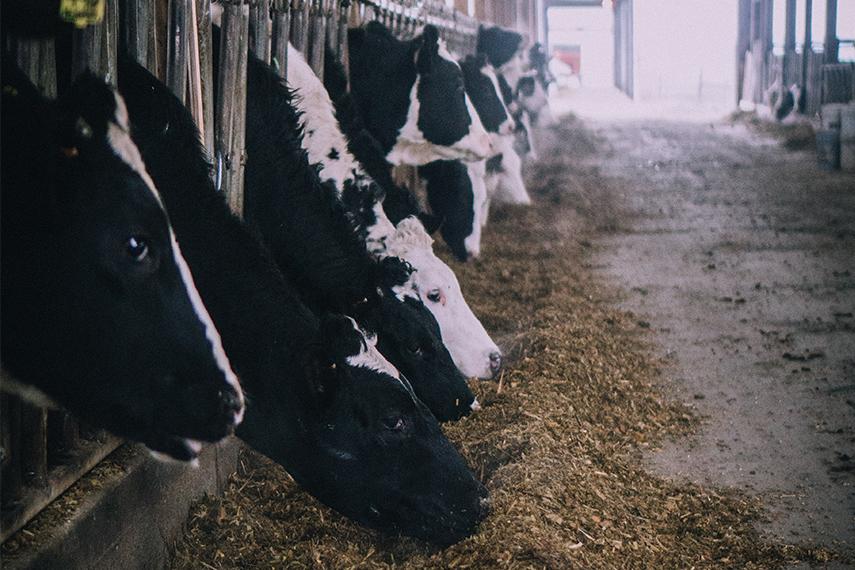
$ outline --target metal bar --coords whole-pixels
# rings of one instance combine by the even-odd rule
[[[290,39],[291,21],[290,0],[274,0],[273,15],[272,50],[272,62],[279,75],[284,78],[287,74],[288,55],[288,44]]]
[[[269,15],[270,13],[270,0],[254,0],[250,5],[249,27],[250,41],[250,48],[253,54],[266,63],[270,63],[271,52],[270,29]]]
[[[803,89],[808,89],[808,71],[810,59],[812,51],[812,12],[813,0],[805,0],[805,24],[803,48],[802,59],[802,85]]]
[[[837,0],[826,0],[826,22],[824,48],[825,59],[825,63],[838,63],[838,54],[839,42],[837,36],[837,13],[838,4]]]

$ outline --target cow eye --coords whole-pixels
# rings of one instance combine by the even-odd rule
[[[125,246],[127,255],[134,261],[139,263],[145,260],[149,253],[149,248],[147,240],[140,236],[131,236],[126,242]]]
[[[423,352],[422,347],[419,345],[414,345],[407,348],[407,349],[410,353],[415,355],[418,356],[422,356]]]
[[[403,417],[395,415],[397,416],[390,416],[385,418],[381,421],[384,428],[390,431],[397,432],[401,432],[406,428],[406,423]]]
[[[440,302],[442,298],[442,294],[440,289],[435,289],[427,292],[427,298],[432,302],[436,303]]]

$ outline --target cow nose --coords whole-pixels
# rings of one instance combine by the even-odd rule
[[[497,375],[501,368],[502,364],[502,357],[500,352],[496,351],[497,352],[493,352],[489,355],[490,363],[490,368],[492,373],[494,377]]]
[[[219,401],[220,411],[223,416],[231,418],[234,418],[234,424],[239,423],[239,418],[242,418],[243,406],[242,400],[234,390],[219,391]]]

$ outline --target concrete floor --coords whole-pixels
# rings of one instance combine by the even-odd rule
[[[699,434],[689,441],[676,441],[649,458],[652,469],[668,476],[685,478],[705,484],[735,487],[762,495],[771,519],[762,527],[776,537],[796,543],[820,543],[855,553],[855,176],[818,171],[813,153],[787,151],[776,141],[722,121],[701,123],[663,118],[639,119],[636,111],[618,111],[619,119],[607,120],[608,113],[587,113],[588,123],[604,140],[605,153],[593,159],[605,176],[618,178],[618,202],[628,210],[625,226],[596,240],[596,265],[605,278],[627,292],[621,305],[649,324],[668,363],[666,374],[677,396],[695,406],[706,420]],[[585,118],[587,99],[574,102]]]

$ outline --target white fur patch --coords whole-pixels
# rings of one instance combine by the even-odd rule
[[[486,161],[479,161],[477,162],[467,163],[467,172],[473,192],[473,222],[472,231],[464,240],[464,246],[468,254],[475,258],[480,257],[480,246],[482,229],[486,223],[481,220],[483,215],[485,202],[487,201],[487,191],[485,179],[486,173]]]
[[[502,152],[501,171],[487,173],[487,190],[490,200],[503,203],[527,205],[531,203],[531,199],[526,189],[522,175],[522,161],[513,147],[513,137],[503,137],[501,148]]]
[[[420,106],[417,95],[420,78],[418,75],[410,93],[410,103],[405,124],[399,132],[395,144],[385,158],[394,165],[423,165],[436,160],[451,160],[474,161],[485,159],[492,153],[492,142],[468,96],[464,95],[470,122],[468,133],[450,146],[438,145],[428,142],[418,126],[419,110]],[[448,52],[443,41],[440,40],[438,53],[442,58],[459,67],[459,65]]]
[[[226,380],[235,389],[242,407],[235,418],[235,424],[239,424],[243,419],[244,409],[244,398],[240,385],[224,351],[220,335],[202,301],[194,282],[189,268],[180,251],[174,232],[170,225],[169,232],[172,251],[187,293],[198,319],[202,322],[216,362]],[[161,197],[147,171],[139,151],[130,137],[127,110],[123,100],[118,93],[114,93],[117,107],[115,116],[116,121],[108,125],[107,139],[114,153],[140,177],[160,205],[165,210]]]
[[[435,255],[431,247],[432,239],[417,218],[409,217],[398,223],[396,236],[387,241],[387,253],[404,259],[416,269],[406,284],[395,288],[397,296],[410,295],[414,291],[437,320],[443,341],[458,369],[467,377],[491,378],[490,354],[500,351],[464,299],[458,280],[451,269]],[[431,302],[427,295],[433,291],[439,291],[442,297],[439,302]]]
[[[357,367],[364,367],[379,373],[387,374],[400,382],[402,377],[399,372],[376,348],[377,341],[376,336],[372,336],[366,335],[358,325],[354,319],[347,317],[351,322],[355,330],[359,332],[363,337],[365,341],[362,348],[358,354],[346,358],[347,362],[350,366]]]
[[[499,126],[497,136],[512,135],[516,126],[512,114],[505,102],[501,90],[498,78],[492,66],[486,63],[480,70],[490,81],[493,86],[496,96],[503,108],[507,116],[506,120]],[[496,152],[498,140],[494,136],[494,153]]]

